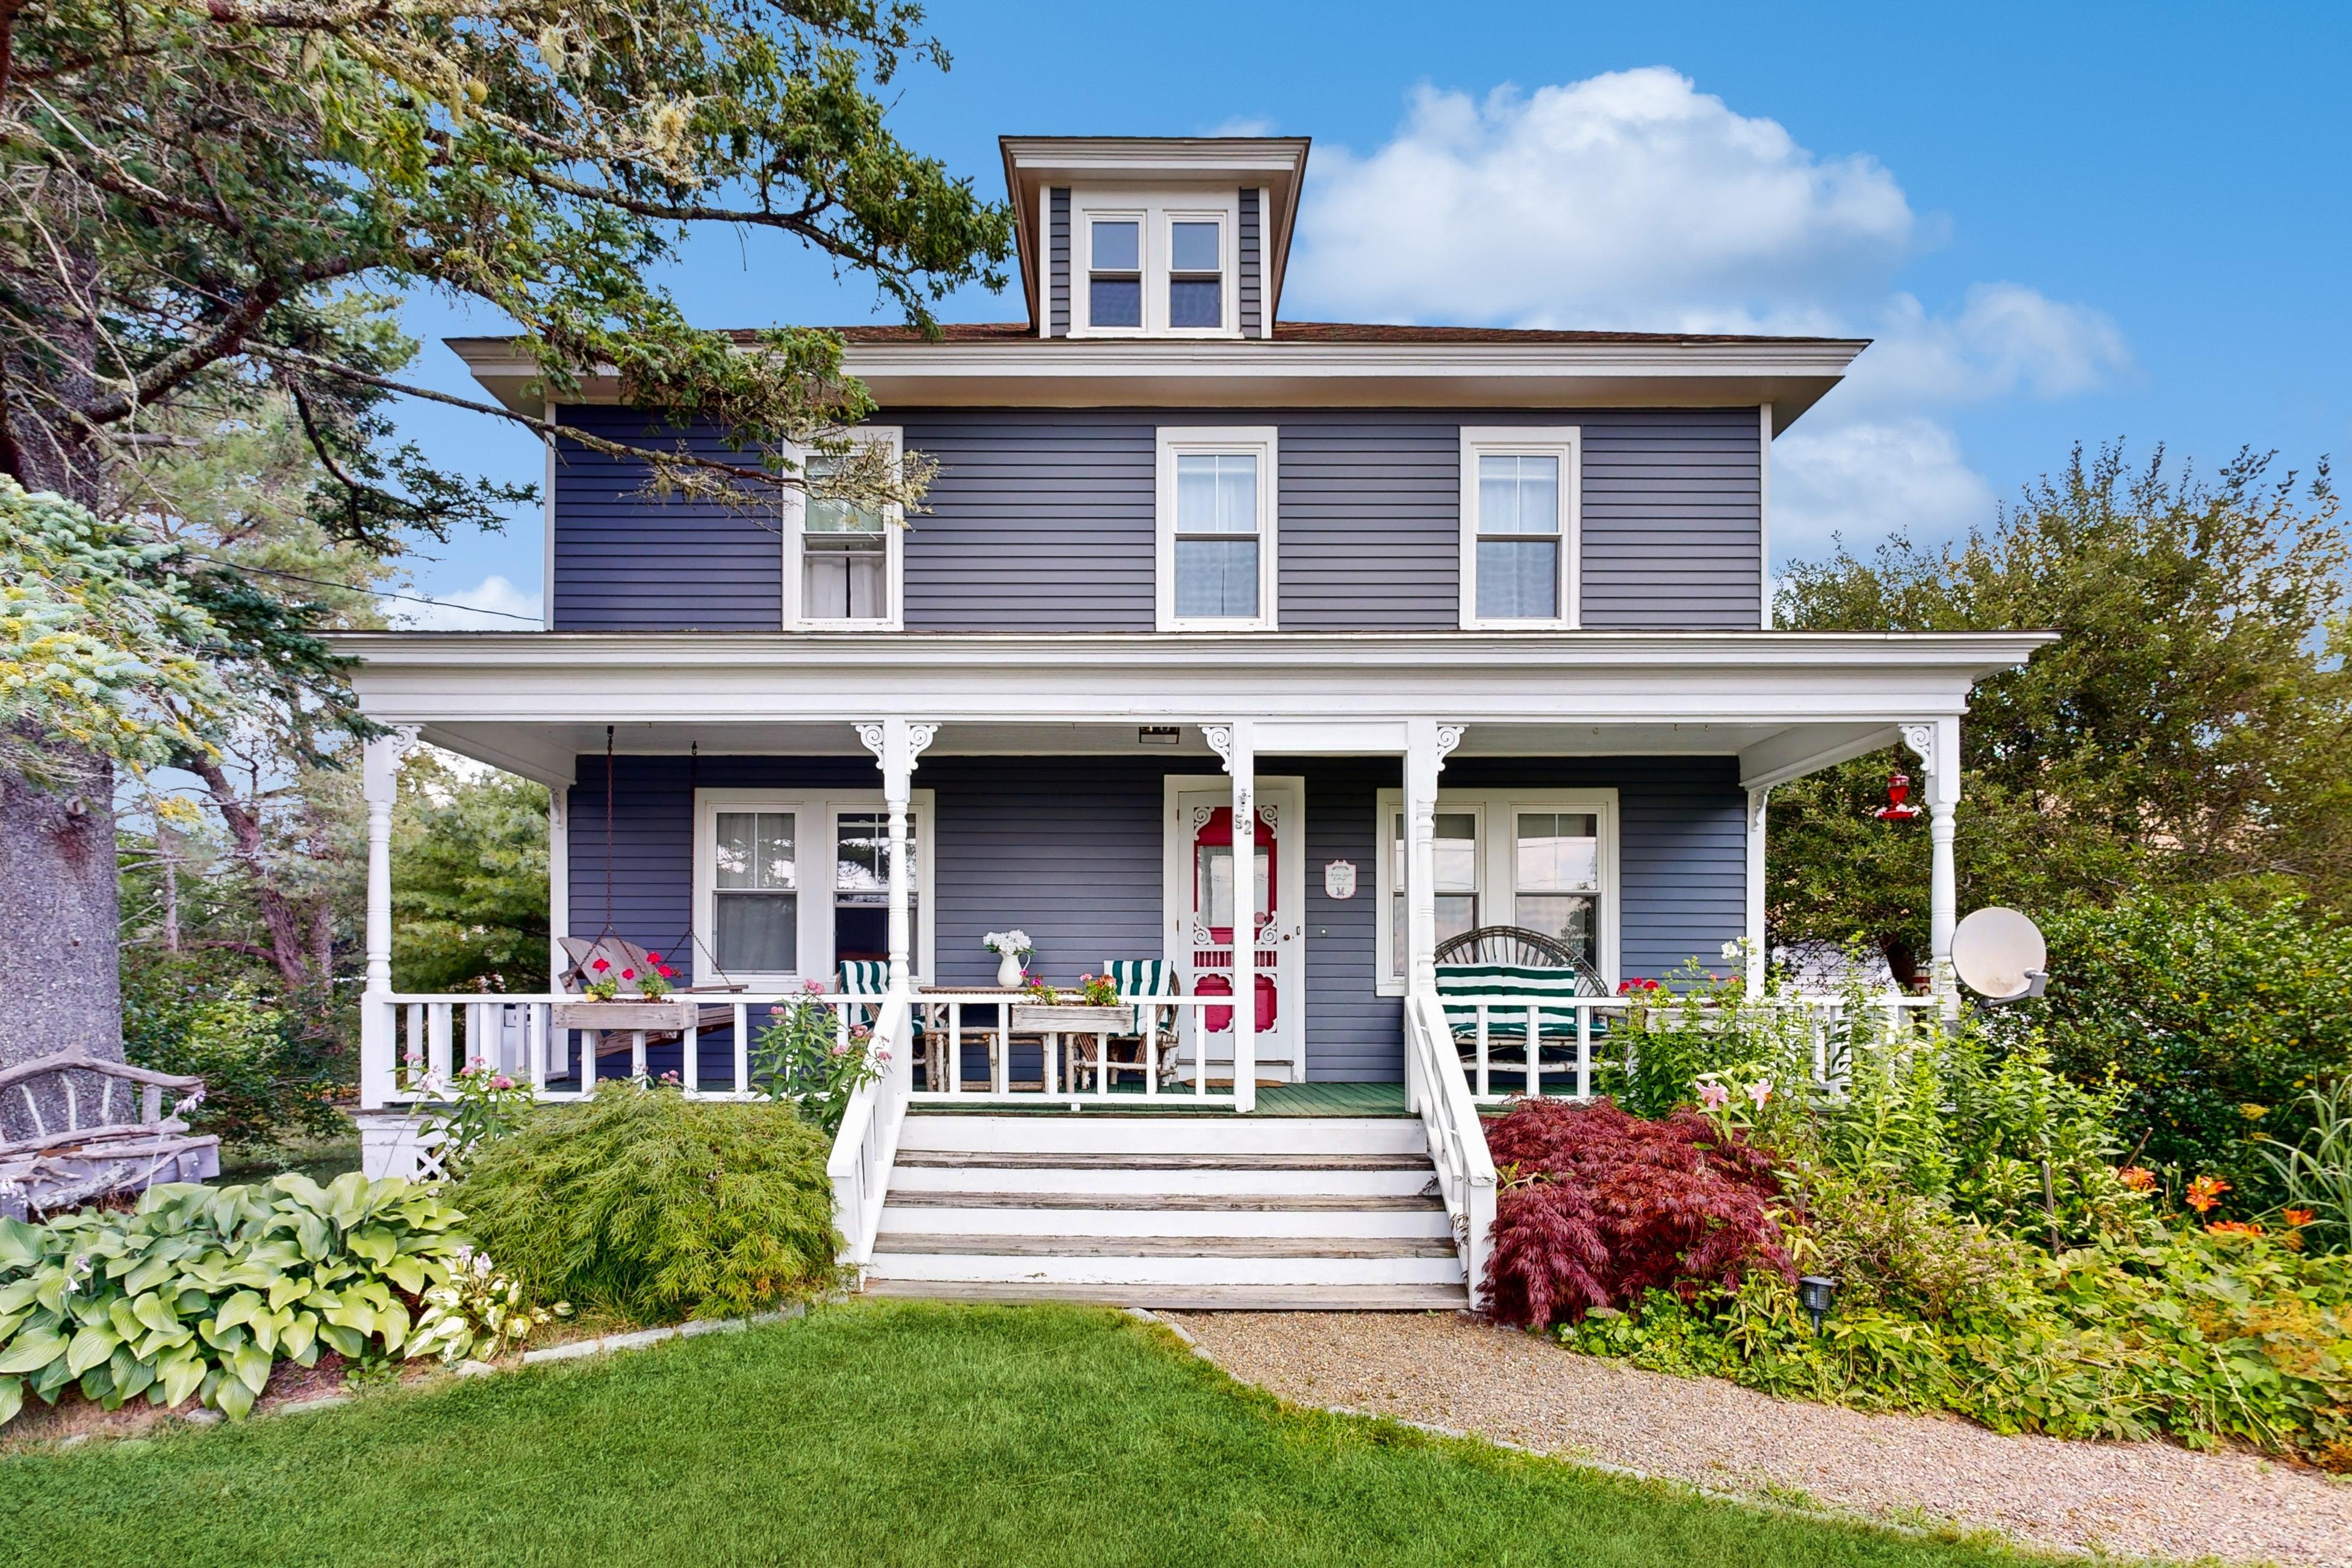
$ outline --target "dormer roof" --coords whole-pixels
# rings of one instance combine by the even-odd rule
[[[1303,137],[1086,137],[1007,136],[1000,138],[1009,195],[1016,211],[1020,266],[1031,331],[1037,330],[1045,306],[1046,192],[1057,185],[1184,186],[1213,184],[1232,188],[1253,187],[1265,192],[1265,321],[1276,316],[1310,141]]]

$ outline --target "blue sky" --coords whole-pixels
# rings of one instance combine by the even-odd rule
[[[1298,249],[1282,309],[1288,318],[1840,332],[1877,337],[1853,378],[1775,444],[1773,532],[1780,561],[1820,553],[1833,531],[1864,543],[1898,527],[1932,539],[1990,520],[1995,501],[2063,460],[2071,443],[2123,436],[2211,467],[2250,443],[2296,467],[2352,451],[2352,5],[1633,7],[1195,5],[1182,12],[1062,3],[1003,7],[949,1],[930,10],[954,68],[903,73],[893,119],[901,135],[1001,196],[998,134],[1277,132],[1315,138]],[[869,320],[873,292],[764,236],[702,238],[671,280],[693,321],[710,326]],[[537,616],[541,548],[535,510],[505,533],[432,546],[411,564],[423,594]],[[543,460],[530,438],[496,422],[412,404],[403,424],[445,466],[536,481]],[[420,298],[406,317],[427,345],[415,374],[430,386],[474,391],[441,336],[499,326]],[[1001,321],[1021,313],[1013,291],[956,300],[949,319]]]

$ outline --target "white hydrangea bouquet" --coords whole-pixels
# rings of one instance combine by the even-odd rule
[[[1034,944],[1026,932],[1018,929],[988,932],[983,939],[983,947],[1001,955],[996,983],[1002,987],[1012,988],[1021,984],[1025,961],[1034,951]]]

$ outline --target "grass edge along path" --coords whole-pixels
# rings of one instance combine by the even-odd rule
[[[1171,1331],[1103,1309],[970,1306],[897,1300],[824,1309],[794,1322],[369,1398],[310,1415],[0,1459],[0,1564],[269,1564],[729,1563],[1548,1563],[1709,1568],[1950,1568],[2031,1560],[1981,1542],[1930,1540],[1706,1499],[1677,1484],[1637,1481],[1386,1421],[1288,1407],[1190,1353]]]

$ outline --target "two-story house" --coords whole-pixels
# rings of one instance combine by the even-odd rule
[[[746,1094],[768,1000],[867,992],[836,1001],[893,1048],[835,1152],[844,1232],[876,1287],[1093,1293],[1120,1300],[1422,1304],[1461,1298],[1492,1203],[1474,1103],[1533,1088],[1587,1089],[1595,1024],[1622,979],[1763,954],[1761,870],[1767,795],[1775,784],[1902,737],[1918,754],[1935,845],[1935,956],[1949,948],[1958,727],[1974,680],[2023,659],[2037,637],[1823,635],[1769,630],[1771,444],[1834,385],[1864,343],[1851,340],[1313,323],[1279,313],[1307,145],[1304,140],[1010,138],[1002,144],[1019,215],[1024,321],[847,331],[849,364],[883,409],[859,437],[938,464],[925,510],[908,519],[790,499],[771,517],[659,502],[630,464],[569,447],[549,453],[545,631],[354,635],[365,710],[403,735],[543,781],[553,790],[552,929],[657,951],[702,993],[676,1026],[600,1033],[559,998],[415,999],[395,995],[389,967],[388,805],[401,738],[375,743],[366,771],[372,825],[365,1068],[373,1163],[410,1157],[388,1110],[421,1092],[404,1068],[490,1053],[552,1096],[594,1078],[678,1072],[690,1093]],[[1437,996],[1441,960],[1499,956],[1566,971],[1581,996],[1516,1078]],[[1034,941],[1029,968],[1055,986],[1119,963],[1123,990],[1167,996],[1128,1040],[1074,1042],[998,991],[1000,931]],[[499,339],[456,342],[474,374],[520,408],[537,370]],[[608,401],[562,410],[567,421],[636,439],[644,416]]]

